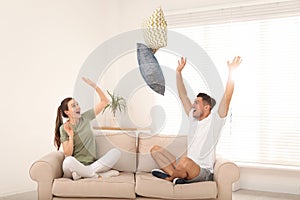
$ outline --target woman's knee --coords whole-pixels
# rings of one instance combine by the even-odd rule
[[[122,158],[121,157],[121,151],[119,149],[115,148],[111,149],[109,152],[112,156],[113,157],[117,158],[118,159]]]
[[[76,158],[72,156],[69,156],[65,157],[65,158],[63,162],[62,166],[64,170],[66,169],[70,169],[73,165],[74,167],[74,163],[77,162]]]

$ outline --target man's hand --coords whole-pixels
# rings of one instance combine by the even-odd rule
[[[184,67],[185,67],[186,63],[186,58],[182,57],[181,56],[181,60],[178,60],[178,63],[177,72],[181,72]]]
[[[239,65],[241,64],[242,60],[240,56],[236,56],[232,61],[233,62],[227,61],[228,68],[230,73],[235,69],[238,68]]]

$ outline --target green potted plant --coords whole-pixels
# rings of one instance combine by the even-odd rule
[[[108,105],[104,108],[103,112],[107,109],[109,109],[113,115],[113,126],[115,126],[117,125],[116,120],[116,115],[117,111],[122,112],[126,112],[127,108],[126,102],[125,98],[124,98],[120,96],[115,94],[108,91],[107,92],[111,99],[111,100]]]

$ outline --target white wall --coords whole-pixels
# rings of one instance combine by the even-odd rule
[[[266,165],[262,166],[254,165],[250,166],[249,164],[245,165],[246,164],[240,164],[240,175],[241,173],[240,179],[236,184],[236,189],[242,188],[243,189],[272,192],[283,193],[295,194],[300,195],[300,176],[299,169],[293,168],[292,167],[288,168],[281,167],[267,166]]]
[[[36,183],[30,179],[28,171],[34,160],[51,151],[55,150],[53,143],[56,110],[63,97],[72,96],[75,80],[82,64],[89,54],[100,44],[108,38],[117,33],[118,22],[116,1],[80,0],[12,0],[10,1],[0,1],[0,71],[1,77],[0,81],[1,101],[0,107],[1,113],[0,119],[1,123],[0,130],[1,137],[0,144],[1,149],[0,154],[1,161],[0,180],[0,196],[32,190],[36,189]]]
[[[1,148],[0,155],[1,160],[0,181],[0,196],[32,190],[36,190],[36,183],[31,180],[28,173],[30,166],[36,159],[49,152],[55,150],[53,143],[53,134],[56,110],[62,98],[72,96],[75,81],[82,64],[91,52],[103,42],[117,34],[139,28],[142,20],[149,15],[156,7],[161,6],[166,12],[179,12],[186,9],[227,6],[264,2],[273,0],[234,0],[230,1],[224,0],[209,1],[205,0],[188,0],[182,1],[166,0],[162,1],[134,0],[129,1],[119,0],[36,0],[12,0],[10,1],[0,1],[0,67],[1,77],[0,82],[1,100],[0,109],[2,114],[0,118],[1,124],[0,129],[1,139],[0,144]],[[247,185],[248,178],[243,179],[253,172],[246,173],[242,170],[243,185]],[[135,65],[137,61],[128,61],[130,66]],[[288,181],[284,179],[286,185]]]

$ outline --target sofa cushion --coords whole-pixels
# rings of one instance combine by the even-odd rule
[[[179,158],[184,155],[186,155],[187,139],[188,138],[184,135],[158,135],[160,134],[153,135],[142,133],[140,133],[138,139],[138,164],[137,171],[148,172],[150,172],[152,169],[159,168],[158,166],[153,159],[150,153],[150,149],[155,145],[158,145],[165,148],[178,159]]]
[[[215,181],[200,182],[188,184],[181,184],[175,185],[171,182],[161,179],[155,177],[150,174],[152,173],[137,172],[136,177],[136,186],[135,190],[137,194],[146,197],[156,198],[169,199],[202,199],[217,198],[217,185]]]
[[[55,179],[53,184],[52,191],[52,195],[60,197],[99,197],[122,198],[135,198],[135,186],[134,173],[122,172],[119,176],[106,178],[97,179],[89,178],[81,179],[74,181],[68,178],[61,178]]]
[[[101,157],[102,156],[111,149],[114,148],[118,148],[121,152],[121,157],[119,161],[117,162],[113,168],[119,171],[131,172],[135,172],[136,170],[136,133],[134,132],[126,132],[128,131],[120,132],[116,133],[107,131],[98,131],[100,132],[95,132],[95,136],[97,147],[97,158]]]

